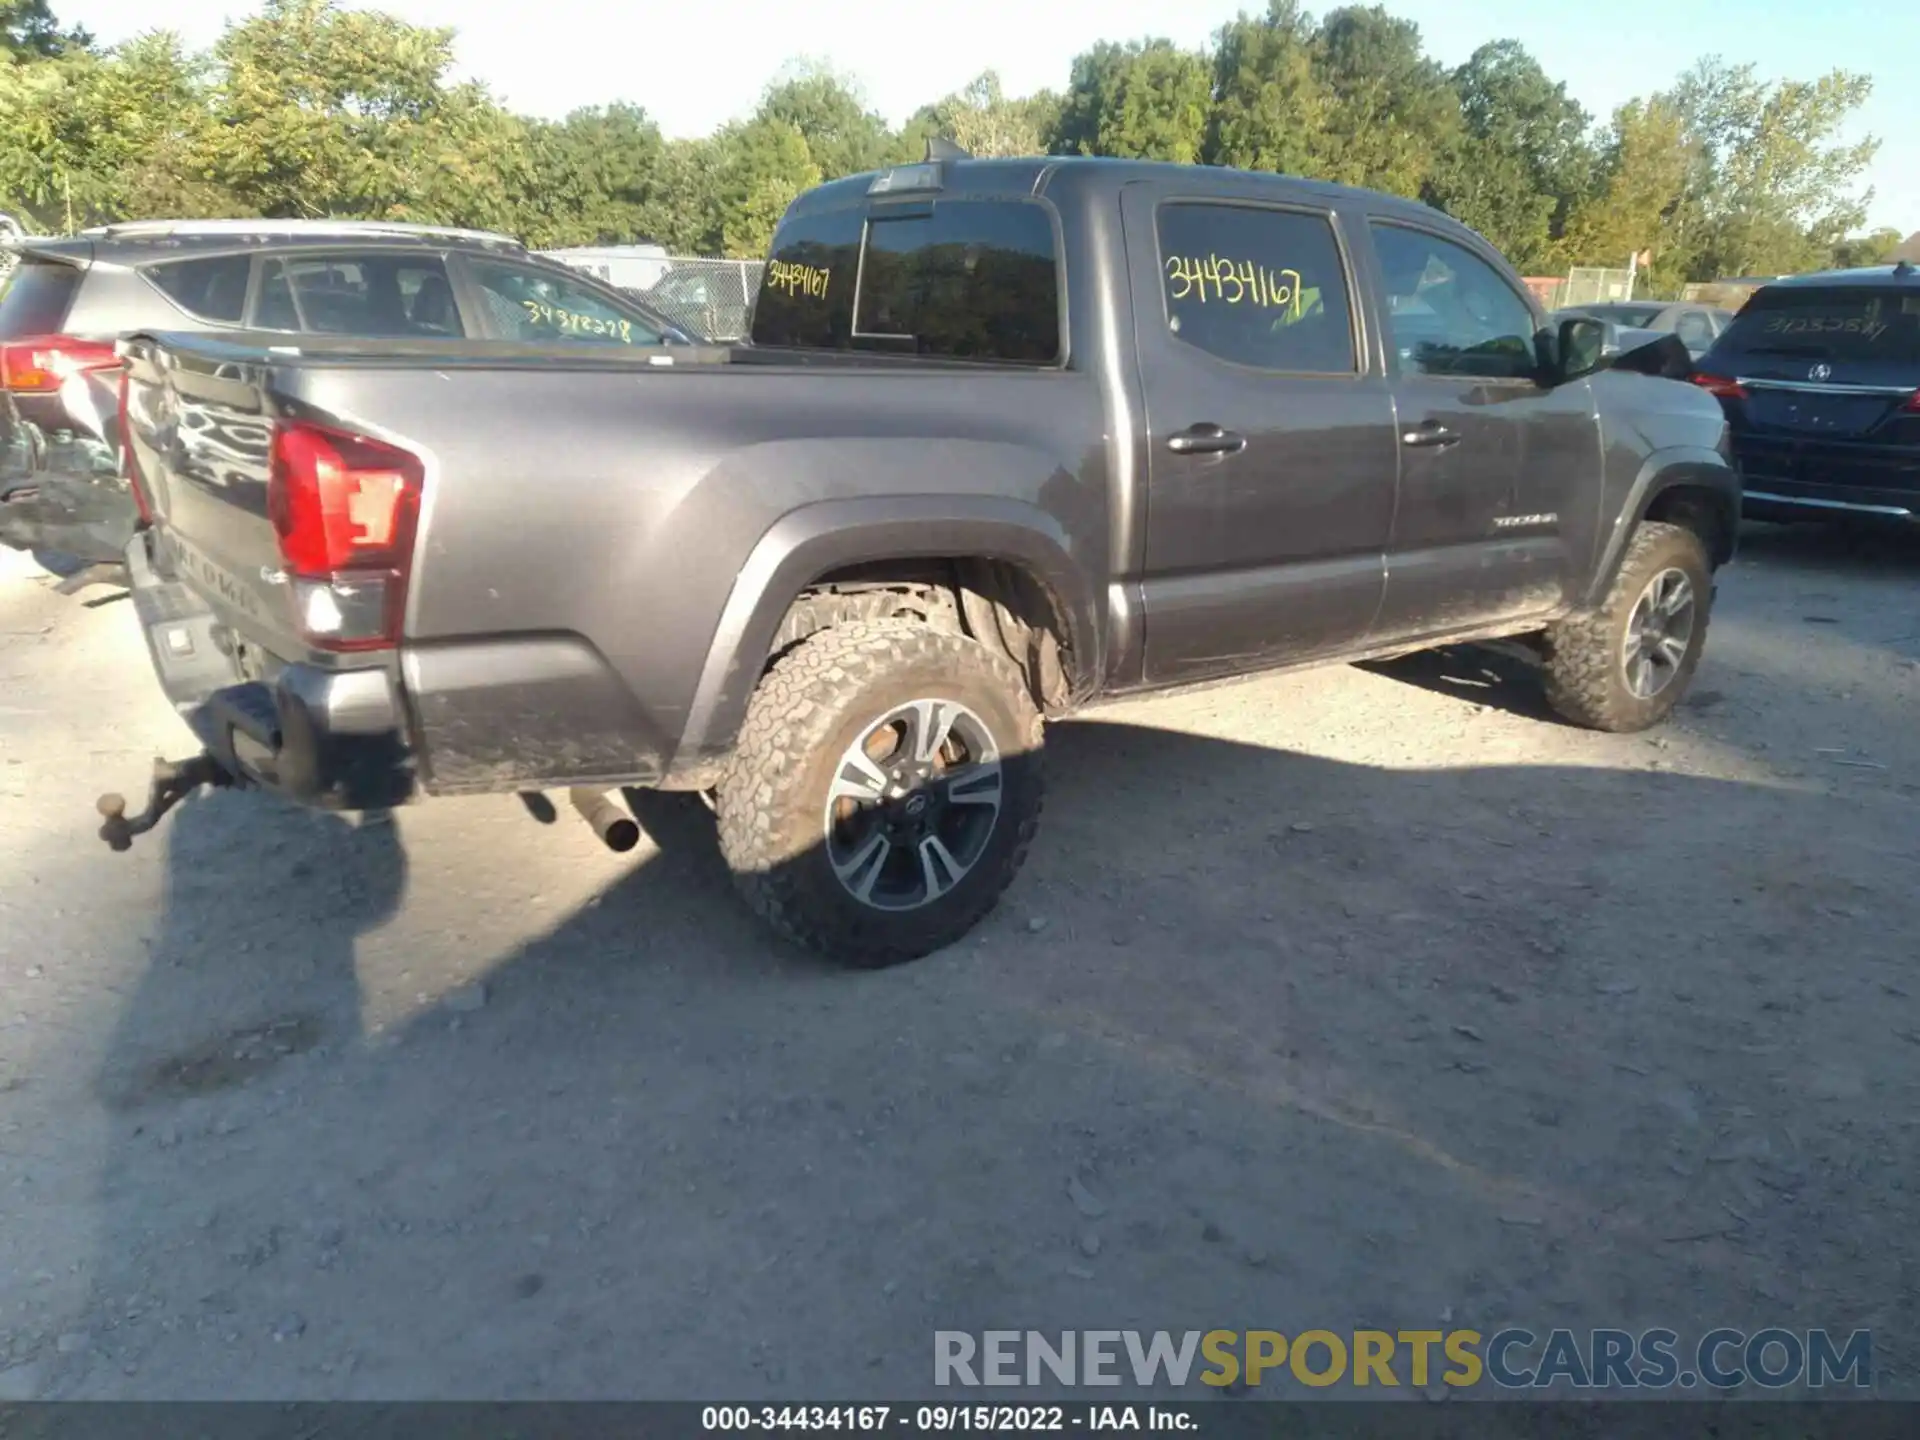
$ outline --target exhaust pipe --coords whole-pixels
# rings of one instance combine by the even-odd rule
[[[623,853],[637,847],[641,833],[639,823],[626,808],[604,792],[585,788],[575,788],[570,791],[570,802],[610,850]]]

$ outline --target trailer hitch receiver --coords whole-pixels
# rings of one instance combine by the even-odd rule
[[[169,810],[193,791],[203,786],[226,787],[235,784],[233,777],[216,763],[211,754],[204,752],[187,760],[176,762],[155,758],[146,809],[129,819],[125,797],[117,793],[103,794],[95,804],[103,821],[97,833],[116,853],[129,849],[135,836],[153,829]]]

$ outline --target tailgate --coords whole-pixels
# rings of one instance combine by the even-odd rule
[[[133,466],[153,516],[155,561],[166,571],[202,595],[228,625],[274,655],[289,658],[308,649],[296,619],[297,599],[267,505],[274,419],[267,363],[216,359],[169,347],[165,337],[139,337],[127,341],[126,430]]]

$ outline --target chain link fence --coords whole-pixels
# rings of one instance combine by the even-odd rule
[[[745,338],[751,309],[761,281],[764,261],[668,255],[649,245],[574,249],[548,252],[549,257],[589,273],[629,293],[695,337],[718,343],[731,343]]]
[[[1623,268],[1573,267],[1557,305],[1564,307],[1627,301],[1633,299],[1635,272]]]
[[[665,272],[651,287],[638,293],[643,301],[682,328],[715,343],[732,343],[746,338],[752,306],[761,283],[765,262],[703,257],[667,257]]]
[[[1544,310],[1551,312],[1561,308],[1568,281],[1563,277],[1541,277],[1529,276],[1523,278],[1523,282],[1535,296]]]

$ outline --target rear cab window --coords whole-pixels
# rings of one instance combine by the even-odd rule
[[[22,258],[0,291],[0,341],[60,333],[80,285],[83,272],[76,266],[29,256]]]
[[[1759,291],[1737,315],[1716,346],[1717,353],[1749,355],[1757,359],[1893,366],[1908,371],[1920,369],[1920,287],[1849,285],[1841,286],[1795,286]]]
[[[1220,202],[1173,202],[1161,206],[1156,219],[1167,326],[1178,340],[1224,360],[1272,371],[1301,374],[1349,375],[1357,368],[1347,279],[1330,218],[1324,214]]]
[[[1058,251],[1051,211],[1037,201],[1004,199],[938,198],[850,207],[792,217],[776,233],[753,315],[752,340],[755,346],[875,352],[1046,367],[1062,361]]]

